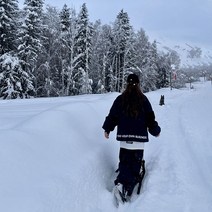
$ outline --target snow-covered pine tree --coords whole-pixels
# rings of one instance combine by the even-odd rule
[[[64,32],[69,32],[70,30],[70,8],[67,8],[69,7],[65,4],[63,7],[61,12],[60,13],[60,18],[61,22],[60,20],[61,26],[61,31]]]
[[[135,52],[136,38],[135,33],[132,28],[131,32],[130,30],[130,34],[126,47],[126,51],[124,67],[125,67],[124,70],[125,79],[129,74],[133,73],[132,72],[137,74],[139,77],[140,79],[140,71],[138,67],[136,67],[136,50]],[[123,84],[125,87],[126,80],[125,80]]]
[[[135,34],[135,41],[134,45],[135,57],[135,61],[134,59],[135,66],[139,73],[140,78],[141,76],[141,80],[142,88],[146,80],[145,77],[144,69],[145,65],[147,62],[148,53],[150,44],[148,38],[148,37],[145,32],[141,27]]]
[[[41,37],[42,45],[42,51],[38,58],[38,65],[36,77],[37,79],[37,96],[39,97],[48,96],[58,96],[60,95],[61,85],[61,79],[59,71],[61,66],[58,57],[59,54],[60,56],[60,50],[61,46],[59,36],[60,38],[60,23],[58,10],[55,7],[47,6],[43,18],[43,23],[44,27],[42,31]]]
[[[68,73],[69,67],[69,60],[70,62],[69,53],[70,49],[71,51],[70,40],[70,36],[71,38],[70,31],[70,8],[68,8],[66,4],[63,7],[61,13],[60,11],[60,16],[61,34],[61,47],[60,51],[61,59],[61,63],[62,67],[61,72],[61,93],[64,97],[65,93],[65,86],[66,82],[65,81],[67,77],[66,77]]]
[[[41,20],[42,16],[43,0],[25,0],[24,5],[25,5],[24,9],[26,14],[25,20],[24,20],[20,30],[19,37],[18,56],[19,56],[22,67],[23,70],[28,73],[28,74],[34,82],[35,89],[37,92],[37,63],[38,55],[42,47],[41,42],[42,22]]]
[[[16,49],[16,43],[17,27],[18,7],[17,0],[1,0],[0,3],[0,56],[11,51],[17,50]]]
[[[32,93],[34,88],[33,87],[28,75],[25,71],[23,71],[20,65],[19,59],[15,56],[13,56],[8,53],[6,53],[1,56],[0,57],[0,96],[4,99],[10,99],[23,98],[27,97]]]
[[[100,45],[102,48],[102,59],[103,57],[102,69],[101,74],[102,72],[102,78],[104,81],[104,86],[106,90],[106,91],[111,92],[117,90],[115,89],[116,81],[116,76],[114,76],[113,67],[114,54],[115,50],[115,45],[113,37],[113,31],[111,26],[109,25],[103,25],[102,27],[101,40]]]
[[[66,6],[65,4],[60,14],[61,32],[61,44],[62,42],[60,53],[61,51],[61,57],[62,69],[61,73],[62,79],[62,83],[63,87],[62,90],[64,95],[72,95],[76,92],[75,89],[75,84],[73,75],[74,63],[75,59],[74,50],[74,45],[76,33],[76,13],[74,9],[71,9]]]
[[[150,43],[148,43],[147,56],[146,54],[145,62],[142,67],[142,87],[144,92],[146,92],[151,91],[156,89],[157,80],[158,76],[157,63],[157,58],[155,58],[155,46],[154,46]]]
[[[134,47],[135,49],[135,64],[141,75],[141,82],[142,88],[144,92],[151,90],[155,90],[158,77],[158,72],[157,61],[158,59],[156,42],[153,42],[153,44],[150,43],[148,37],[143,29],[141,28],[136,34],[136,39]]]
[[[155,39],[151,45],[150,44],[149,53],[149,60],[147,64],[148,67],[149,65],[149,68],[147,69],[149,73],[148,74],[148,82],[149,86],[148,90],[156,90],[157,86],[156,87],[157,83],[159,77],[158,72],[157,60],[158,62],[157,45]]]
[[[93,35],[91,41],[92,48],[90,64],[90,70],[92,70],[89,75],[92,80],[93,80],[92,89],[94,93],[102,93],[101,91],[104,86],[103,85],[103,81],[101,75],[100,77],[102,70],[102,51],[101,45],[104,46],[104,44],[102,43],[100,44],[101,41],[100,41],[102,37],[101,36],[101,22],[102,21],[98,20],[93,24]]]
[[[114,74],[116,81],[116,91],[121,92],[124,86],[125,68],[126,53],[127,49],[127,45],[129,40],[130,34],[131,29],[132,29],[129,23],[129,18],[127,13],[122,10],[121,10],[119,14],[117,15],[113,28],[113,34],[114,44],[113,61],[112,59],[113,64],[112,65]]]
[[[1,0],[0,3],[0,97],[3,97],[4,99],[9,98],[9,99],[18,97],[21,89],[20,80],[18,70],[18,60],[14,57],[12,55],[16,50],[16,44],[17,26],[18,8],[17,1],[15,0]]]
[[[157,87],[158,89],[162,88],[170,86],[169,85],[169,73],[170,67],[168,57],[168,55],[163,53],[160,53],[158,56],[157,64],[158,70],[158,74]]]
[[[76,94],[83,94],[92,93],[92,81],[89,77],[90,67],[91,44],[92,29],[90,23],[89,24],[88,11],[85,2],[82,6],[77,19],[76,28],[76,34],[74,44],[74,78],[76,90]]]
[[[92,45],[91,62],[90,69],[92,70],[90,73],[90,77],[92,78],[93,82],[93,92],[96,93],[105,93],[108,86],[107,85],[107,76],[110,63],[110,59],[109,54],[110,56],[111,40],[111,27],[108,25],[103,25],[102,27],[100,20],[99,20],[97,21],[96,21],[93,27],[94,30],[92,38]]]

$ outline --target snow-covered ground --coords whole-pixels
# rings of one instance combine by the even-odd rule
[[[162,131],[159,138],[150,137],[150,142],[145,145],[145,156],[147,173],[140,196],[133,202],[121,205],[117,210],[113,203],[112,188],[114,171],[117,167],[118,160],[119,144],[115,139],[115,132],[111,134],[110,139],[106,140],[103,136],[103,131],[101,127],[114,99],[119,93],[111,93],[99,95],[87,95],[59,98],[45,98],[25,100],[0,100],[0,212],[7,212],[102,212],[114,211],[177,212],[212,212],[212,130],[211,126],[212,118],[212,85],[208,82],[194,83],[194,89],[175,90],[163,89],[145,94],[151,102]],[[159,106],[160,95],[165,95],[165,106]]]

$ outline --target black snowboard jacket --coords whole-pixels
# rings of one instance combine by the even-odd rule
[[[155,117],[154,112],[150,103],[147,97],[144,95],[143,105],[141,109],[141,111],[138,117],[137,118],[133,118],[128,116],[123,112],[122,107],[122,95],[119,95],[114,101],[109,113],[104,122],[102,128],[109,134],[117,125],[117,135],[116,139],[119,141],[128,141],[143,142],[147,142],[149,141],[148,136],[148,131],[151,135],[155,136],[159,135],[161,129],[157,122],[155,121]]]

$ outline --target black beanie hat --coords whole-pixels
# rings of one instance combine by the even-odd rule
[[[139,79],[137,75],[135,74],[129,74],[129,75],[127,79],[127,83],[132,84],[139,84]]]

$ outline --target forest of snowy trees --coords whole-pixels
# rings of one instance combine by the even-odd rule
[[[93,23],[89,21],[89,14],[85,3],[77,14],[74,8],[69,8],[65,4],[60,12],[54,7],[48,6],[44,9],[44,0],[25,0],[23,9],[18,8],[18,0],[0,0],[0,98],[5,99],[63,96],[108,92],[113,91],[121,92],[125,86],[125,80],[127,75],[133,71],[139,75],[141,82],[142,88],[144,92],[160,88],[169,86],[170,79],[172,79],[172,86],[182,86],[184,83],[184,76],[179,69],[180,60],[178,55],[174,51],[170,53],[159,53],[157,49],[157,41],[151,42],[143,29],[135,31],[130,24],[130,19],[127,13],[122,10],[118,13],[112,25],[102,25],[100,19]],[[173,79],[176,73],[178,77]]]

